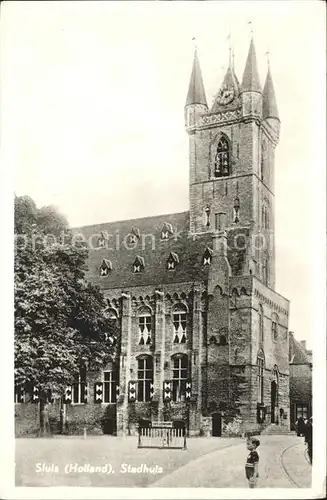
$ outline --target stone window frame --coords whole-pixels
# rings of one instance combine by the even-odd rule
[[[262,280],[264,284],[264,285],[268,286],[269,278],[269,254],[266,250],[263,255],[262,274]]]
[[[171,356],[172,372],[172,402],[185,402],[186,390],[186,382],[188,381],[189,363],[189,359],[187,354],[183,353],[176,353]]]
[[[272,339],[274,342],[278,342],[279,334],[279,327],[278,329],[279,323],[279,318],[277,313],[273,312],[272,314],[271,321],[271,331]]]
[[[262,404],[264,401],[264,379],[265,361],[265,357],[263,349],[260,349],[257,354],[257,380],[258,384],[257,391],[258,389],[257,396],[258,403]]]
[[[183,303],[179,302],[180,303],[173,305],[171,313],[172,317],[173,331],[173,345],[180,344],[187,344],[188,340],[188,315],[189,311],[187,305]],[[178,323],[178,327],[176,327]],[[179,316],[179,318],[176,317]]]
[[[81,405],[86,404],[87,400],[88,388],[87,376],[87,372],[86,368],[80,368],[79,373],[75,380],[71,385],[71,405]]]
[[[153,311],[151,307],[147,305],[140,307],[137,312],[138,330],[138,345],[151,346],[153,339]],[[144,328],[142,331],[141,327],[141,323]],[[144,318],[151,318],[148,320]],[[150,326],[150,331],[149,329]]]
[[[137,390],[136,401],[141,402],[147,402],[151,401],[151,386],[153,385],[154,371],[154,361],[153,356],[149,355],[141,355],[137,357]]]
[[[263,306],[260,302],[259,305],[258,309],[259,321],[259,340],[260,344],[264,345],[264,311]]]
[[[109,370],[104,369],[102,373],[103,373],[103,401],[101,401],[105,404],[116,403],[117,399],[117,386],[118,374],[116,369],[112,368],[113,369]],[[106,374],[110,374],[108,379],[107,377],[106,379]],[[106,398],[106,395],[108,395],[108,398]]]

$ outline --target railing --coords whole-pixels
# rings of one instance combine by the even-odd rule
[[[173,428],[172,422],[154,422],[147,426],[139,425],[138,432],[139,432],[138,439],[138,448],[181,449],[186,449],[186,431],[185,427],[181,428]]]

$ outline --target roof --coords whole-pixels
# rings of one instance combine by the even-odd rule
[[[202,104],[207,106],[207,102],[203,83],[201,70],[196,48],[195,50],[194,55],[193,66],[189,86],[186,102],[186,106],[193,104]]]
[[[279,118],[278,108],[277,106],[274,88],[273,82],[270,70],[270,67],[268,67],[268,70],[265,84],[263,92],[263,118]]]
[[[310,364],[312,363],[304,348],[303,347],[300,342],[299,342],[295,339],[293,334],[290,331],[289,338],[289,362],[292,364]]]
[[[80,227],[72,230],[74,234],[82,234],[89,244],[89,253],[87,277],[93,284],[97,284],[103,289],[121,288],[149,285],[159,286],[163,284],[202,281],[207,280],[209,266],[203,264],[203,256],[207,248],[212,248],[212,233],[207,233],[194,236],[189,233],[189,211],[175,214],[170,214]],[[240,274],[244,262],[246,250],[233,249],[234,239],[233,231],[229,231],[228,236],[228,258],[234,275]],[[106,274],[100,277],[100,268],[104,259],[110,260],[112,269]],[[145,260],[140,272],[134,272],[133,264],[138,257]],[[173,259],[176,263],[175,269],[167,270],[167,261],[170,255],[177,256]],[[107,237],[107,248],[98,248],[99,240]],[[167,224],[171,229],[166,240],[162,238],[162,231],[166,232]],[[243,231],[248,232],[247,228],[237,228],[238,234]],[[135,231],[131,232],[133,228],[139,230],[139,237],[135,237]],[[134,240],[134,244],[130,243],[131,235]]]
[[[242,91],[252,91],[261,92],[261,87],[258,72],[257,65],[255,48],[253,38],[251,38],[250,46],[244,71],[243,76],[241,88],[242,88]]]

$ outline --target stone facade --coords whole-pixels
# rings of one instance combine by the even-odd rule
[[[279,135],[279,120],[276,106],[267,106],[267,101],[274,99],[272,84],[262,92],[256,78],[256,66],[254,46],[252,41],[241,86],[231,65],[212,109],[208,109],[198,60],[196,53],[185,111],[185,124],[189,139],[190,183],[190,212],[76,228],[75,233],[97,246],[89,252],[88,280],[101,286],[108,303],[108,314],[120,325],[121,335],[117,356],[110,369],[100,373],[87,372],[87,400],[79,404],[64,404],[65,429],[71,432],[107,432],[120,434],[135,434],[138,420],[169,420],[185,422],[190,435],[220,435],[226,433],[257,432],[271,422],[289,424],[289,405],[288,326],[289,302],[275,291],[274,204],[274,154]],[[110,403],[104,401],[105,372],[111,372],[117,387],[117,394]]]

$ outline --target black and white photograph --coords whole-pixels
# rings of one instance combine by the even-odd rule
[[[4,317],[2,369],[3,401],[2,498],[324,498],[326,493],[326,378],[325,277],[326,13],[323,1],[238,1],[77,1],[3,2],[1,21],[1,217],[4,245],[1,295]]]

